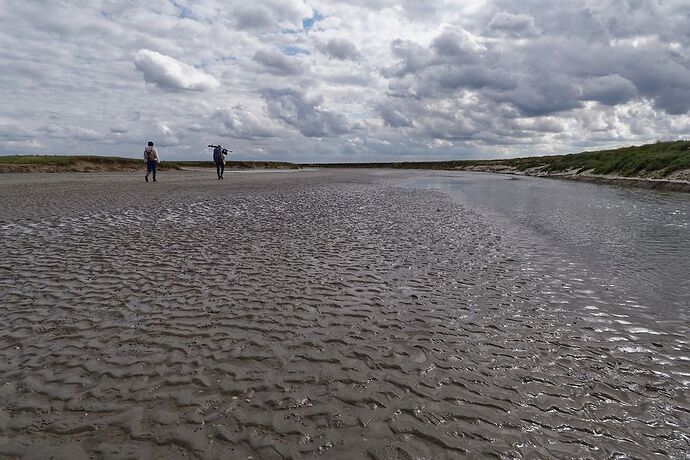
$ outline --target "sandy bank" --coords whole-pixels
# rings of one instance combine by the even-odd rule
[[[596,175],[586,172],[566,172],[550,173],[543,170],[543,168],[534,168],[523,171],[513,167],[504,165],[483,165],[457,168],[457,170],[473,172],[485,172],[501,174],[530,176],[569,180],[603,184],[635,187],[658,190],[686,192],[690,192],[690,170],[683,170],[674,172],[664,179],[645,177],[627,177],[611,175]]]

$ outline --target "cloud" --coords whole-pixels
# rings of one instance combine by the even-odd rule
[[[208,139],[232,145],[247,160],[261,150],[263,158],[312,161],[399,159],[434,159],[563,152],[666,138],[690,137],[690,36],[687,32],[688,4],[686,0],[571,0],[471,0],[460,2],[441,0],[353,0],[345,3],[332,0],[219,0],[135,2],[120,0],[97,3],[4,1],[2,11],[0,66],[0,152],[138,154],[149,136],[165,147],[165,158],[190,159],[206,158]]]
[[[278,119],[299,130],[302,135],[309,137],[327,137],[336,136],[348,133],[351,129],[345,116],[322,108],[323,97],[308,97],[298,90],[294,89],[266,89],[262,93],[266,102],[269,115],[273,118]]]
[[[342,60],[361,61],[362,56],[355,45],[347,39],[336,39],[330,39],[327,43],[322,43],[317,45],[322,52],[331,57],[337,59]]]
[[[516,85],[514,76],[509,72],[503,69],[495,69],[478,65],[470,65],[468,66],[452,67],[440,75],[439,82],[442,88],[454,90],[460,88],[480,89],[485,88],[493,88],[503,90],[513,89]]]
[[[459,31],[451,30],[444,30],[441,34],[434,39],[431,46],[437,54],[447,57],[458,58],[466,58],[470,57],[475,53],[481,50],[481,46],[477,42],[470,34],[463,30]]]
[[[586,79],[583,86],[583,91],[582,100],[592,100],[600,102],[603,104],[613,106],[625,103],[637,97],[639,93],[634,83],[628,79],[615,74],[598,77],[591,77]]]
[[[213,118],[221,122],[224,127],[217,133],[235,138],[252,140],[277,137],[280,134],[270,119],[256,114],[242,105],[238,105],[228,109],[218,109],[213,113]]]
[[[396,39],[391,42],[391,52],[398,60],[397,64],[383,70],[383,75],[389,78],[398,77],[403,77],[409,74],[415,74],[434,64],[434,57],[429,49],[415,42],[408,40]]]
[[[265,29],[276,26],[276,22],[268,8],[260,7],[241,6],[234,10],[234,22],[237,27],[242,30],[251,29]]]
[[[502,33],[516,37],[527,37],[536,35],[537,31],[534,18],[532,16],[525,14],[514,14],[504,11],[498,12],[492,17],[487,26],[490,31]]]
[[[394,128],[409,127],[414,127],[414,122],[400,111],[391,106],[393,105],[391,104],[379,106],[379,112],[386,125]]]
[[[146,82],[168,90],[184,90],[205,91],[217,89],[220,85],[219,81],[215,78],[171,57],[146,49],[141,49],[135,54],[134,63],[137,69],[143,73]]]
[[[565,75],[543,75],[543,79],[533,78],[519,82],[516,88],[508,91],[490,95],[495,101],[508,102],[518,109],[521,114],[528,116],[540,116],[552,114],[578,108],[582,106],[579,100],[579,92],[577,86]]]
[[[298,57],[289,57],[282,53],[275,51],[268,51],[260,50],[254,55],[253,59],[262,66],[264,71],[273,75],[282,76],[294,76],[303,74],[305,70]]]

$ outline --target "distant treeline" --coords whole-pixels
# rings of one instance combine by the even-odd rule
[[[690,169],[690,141],[658,142],[651,144],[621,148],[613,150],[591,151],[574,154],[519,158],[499,160],[461,160],[426,162],[394,162],[303,164],[300,166],[309,167],[334,168],[378,168],[411,169],[458,170],[480,167],[492,168],[501,167],[512,168],[518,171],[526,171],[533,168],[538,168],[545,173],[571,172],[575,174],[587,171],[592,174],[601,175],[617,175],[629,177],[640,176],[665,177],[677,170]]]

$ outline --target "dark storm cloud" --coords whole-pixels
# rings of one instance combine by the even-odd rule
[[[322,97],[308,97],[298,90],[294,89],[268,89],[261,92],[266,102],[268,113],[272,118],[280,120],[297,129],[303,135],[307,137],[327,137],[345,134],[351,130],[345,116],[339,113],[326,110],[321,107],[324,101]]]

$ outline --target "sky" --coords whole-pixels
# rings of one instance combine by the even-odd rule
[[[348,0],[194,0],[1,0],[0,15],[0,154],[87,154],[141,157],[147,140],[155,141],[163,160],[209,160],[208,144],[220,143],[234,150],[231,159],[311,162],[402,161],[515,157],[567,153],[690,137],[690,0]]]

